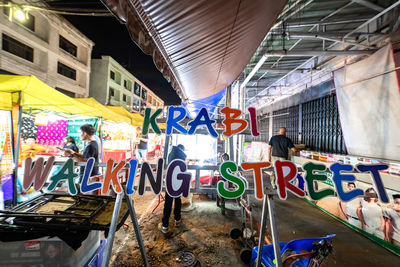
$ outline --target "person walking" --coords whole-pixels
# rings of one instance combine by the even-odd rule
[[[289,156],[288,150],[290,149],[294,152],[298,151],[297,150],[294,146],[292,141],[290,138],[286,137],[286,133],[287,131],[285,127],[281,127],[278,132],[278,135],[272,136],[269,142],[268,155],[268,161],[272,163],[272,165],[275,161],[279,160],[281,161],[285,160],[288,160]],[[276,188],[274,171],[270,178],[273,188]]]
[[[182,207],[181,197],[174,198],[172,197],[166,192],[165,195],[165,200],[163,214],[162,221],[158,226],[159,230],[164,234],[168,232],[169,221],[172,209],[172,203],[175,198],[174,212],[175,226],[179,226],[181,222],[181,205]],[[176,146],[173,146],[171,151],[168,156],[168,164],[174,160],[176,159],[180,159],[184,161],[185,161],[187,156],[186,155],[184,151],[185,150],[184,145],[180,144]]]

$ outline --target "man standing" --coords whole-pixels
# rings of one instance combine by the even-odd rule
[[[159,230],[164,234],[168,232],[169,220],[171,214],[172,208],[172,203],[175,198],[174,213],[175,223],[176,224],[174,225],[179,226],[181,222],[181,197],[174,198],[168,195],[167,191],[165,194],[165,200],[163,214],[162,222],[158,225]],[[173,146],[171,151],[168,156],[168,164],[173,161],[173,160],[178,159],[185,161],[187,156],[184,152],[185,148],[182,144],[177,145],[179,146]]]
[[[80,162],[87,162],[89,158],[93,157],[95,160],[95,165],[93,168],[90,176],[94,176],[99,174],[99,169],[98,165],[99,161],[99,148],[97,143],[94,137],[95,129],[93,125],[89,124],[85,124],[80,127],[81,133],[80,137],[82,141],[87,141],[82,154],[76,152],[70,149],[65,149],[65,155],[70,157],[74,159],[75,161]],[[80,175],[79,182],[81,182],[83,178],[85,167],[81,165],[80,170]]]
[[[297,150],[294,146],[292,140],[287,137],[286,136],[286,129],[285,127],[281,127],[278,132],[278,135],[272,136],[269,142],[268,155],[268,161],[272,163],[273,163],[277,160],[281,160],[281,161],[289,159],[288,158],[288,149],[290,149],[294,152],[298,151]],[[271,176],[271,183],[274,188],[276,187],[275,182],[275,177],[274,172]]]

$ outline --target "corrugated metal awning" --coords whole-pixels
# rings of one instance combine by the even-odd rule
[[[266,35],[288,0],[200,0],[196,1],[186,0],[159,1],[155,0],[101,0],[105,5],[114,13],[121,22],[125,23],[134,42],[147,54],[151,54],[156,66],[175,89],[180,97],[184,100],[198,100],[214,94],[225,88],[235,80],[242,71]]]

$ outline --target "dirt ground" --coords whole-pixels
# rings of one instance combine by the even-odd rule
[[[169,233],[165,235],[158,230],[158,224],[161,220],[164,202],[152,213],[152,211],[158,202],[158,197],[155,197],[152,192],[148,192],[142,197],[134,196],[134,204],[138,219],[150,266],[185,266],[177,260],[179,251],[189,251],[194,253],[199,262],[194,266],[245,266],[240,259],[240,252],[243,247],[241,241],[231,239],[229,235],[231,229],[234,227],[241,228],[239,208],[231,203],[226,204],[228,209],[226,215],[222,215],[220,209],[216,206],[216,201],[211,199],[204,195],[194,195],[192,206],[183,197],[182,218],[182,223],[179,227],[175,227],[173,217],[173,213],[170,220]],[[143,266],[140,252],[130,219],[128,219],[125,226],[116,233],[110,266],[120,267],[123,266]]]

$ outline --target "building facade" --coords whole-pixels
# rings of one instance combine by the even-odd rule
[[[71,97],[87,97],[89,93],[90,70],[91,54],[94,43],[84,35],[65,19],[63,17],[49,13],[37,11],[30,11],[26,15],[24,20],[18,20],[14,16],[10,16],[10,8],[4,7],[0,9],[0,73],[4,74],[27,75],[33,75],[50,86]]]
[[[142,113],[146,107],[155,108],[163,108],[164,102],[147,87],[110,56],[102,56],[102,59],[92,59],[91,64],[91,71],[89,95],[94,98],[102,104],[107,105],[122,106],[131,112],[135,112]]]

